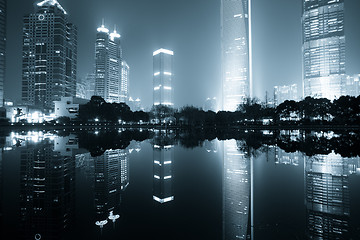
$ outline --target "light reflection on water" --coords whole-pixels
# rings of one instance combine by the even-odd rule
[[[2,151],[0,161],[1,236],[10,233],[20,239],[77,239],[81,236],[90,239],[111,239],[115,238],[134,239],[141,237],[168,239],[186,238],[191,239],[255,239],[357,239],[360,233],[360,207],[353,203],[360,199],[355,189],[359,187],[360,160],[358,156],[345,158],[331,149],[325,149],[327,154],[306,154],[298,150],[287,152],[279,147],[276,143],[294,144],[301,139],[305,141],[308,135],[299,131],[282,131],[276,141],[259,145],[251,142],[251,138],[239,140],[207,140],[198,142],[183,133],[153,131],[149,140],[131,141],[126,134],[121,136],[121,143],[113,143],[95,146],[90,145],[102,137],[102,133],[97,130],[96,134],[83,137],[75,133],[19,132],[2,138]],[[310,134],[318,138],[330,140],[340,135],[331,132],[319,132]],[[270,131],[263,131],[262,139],[276,134]],[[185,147],[178,144],[186,140]],[[179,142],[178,135],[185,137]],[[115,132],[122,134],[122,130]]]

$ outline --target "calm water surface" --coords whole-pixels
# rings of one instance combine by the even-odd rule
[[[244,133],[244,138],[221,140],[197,140],[192,144],[193,139],[174,132],[152,131],[143,139],[137,135],[133,138],[121,135],[122,130],[116,130],[119,136],[96,130],[88,134],[84,131],[79,133],[31,132],[13,132],[1,138],[0,179],[0,211],[1,217],[0,227],[1,239],[191,239],[222,240],[245,239],[360,239],[360,158],[355,154],[346,155],[338,153],[345,148],[333,142],[334,133],[310,133],[306,137],[298,132],[285,132],[267,143],[254,143],[246,137],[252,133]],[[303,144],[306,149],[317,148],[309,152],[298,146],[301,141],[307,142],[308,136],[316,137],[310,146]],[[259,141],[275,134],[265,130],[254,139]],[[337,150],[330,146],[340,146]]]

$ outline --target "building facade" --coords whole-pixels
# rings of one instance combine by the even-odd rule
[[[122,61],[121,79],[121,91],[120,98],[121,102],[123,102],[127,103],[127,101],[129,97],[129,80],[130,68],[126,61]]]
[[[282,103],[287,100],[292,100],[297,101],[299,100],[298,93],[298,88],[297,84],[291,84],[293,85],[275,86],[274,89],[274,100],[275,106],[276,106]]]
[[[303,39],[302,47],[303,59],[303,81],[304,97],[308,96],[322,98],[335,99],[345,94],[344,89],[344,84],[346,80],[345,69],[345,44],[344,21],[344,0],[303,0],[303,13],[302,17]]]
[[[7,0],[0,0],[0,107],[3,107],[4,99],[4,83],[5,79],[6,61],[6,27],[7,7]]]
[[[161,105],[170,106],[170,107],[174,106],[173,97],[173,60],[174,52],[170,50],[164,49],[157,49],[153,54],[153,106]]]
[[[360,74],[358,74],[351,76],[347,76],[346,82],[345,85],[345,95],[352,96],[356,97],[360,95]]]
[[[121,102],[121,80],[122,58],[122,51],[120,41],[120,35],[115,30],[110,34],[108,29],[103,25],[97,29],[97,34],[95,48],[95,95],[100,96],[106,101],[111,103],[116,102]]]
[[[60,100],[61,97],[74,97],[76,93],[77,55],[77,27],[67,21],[67,13],[56,0],[45,0],[36,4],[36,12],[24,17],[23,36],[23,58],[22,81],[22,100],[25,104],[39,107],[50,112],[53,108],[53,101]]]
[[[221,0],[221,39],[222,61],[222,82],[223,110],[228,111],[234,111],[237,109],[238,105],[244,102],[245,98],[251,97],[251,45],[251,0]]]

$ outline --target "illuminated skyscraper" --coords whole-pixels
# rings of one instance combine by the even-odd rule
[[[74,97],[76,93],[77,55],[77,28],[72,24],[68,22],[68,14],[56,0],[46,0],[36,4],[36,12],[24,17],[23,36],[23,55],[22,88],[22,100],[25,104],[35,106],[49,110],[53,109],[53,101],[58,100],[62,97]]]
[[[221,0],[221,23],[222,69],[222,80],[223,110],[228,111],[235,111],[238,105],[244,102],[244,99],[251,96],[252,87],[251,78],[251,0]]]
[[[130,68],[126,61],[122,61],[121,79],[121,90],[120,101],[123,102],[127,102],[127,101],[129,97],[129,80]]]
[[[304,97],[308,96],[332,99],[337,98],[344,94],[344,85],[346,80],[345,69],[345,44],[344,21],[344,0],[303,0],[303,14],[302,18],[303,36],[303,44],[302,48],[303,56],[303,77]]]
[[[164,49],[159,49],[153,53],[153,105],[159,105],[172,106],[174,105],[173,100],[173,71],[172,73],[173,67],[173,55],[174,55],[173,51],[168,50]]]
[[[4,97],[4,83],[5,79],[6,59],[6,26],[7,6],[7,0],[0,0],[0,107],[3,107]]]
[[[223,240],[250,239],[251,233],[251,220],[252,215],[251,208],[251,186],[252,182],[251,175],[251,159],[247,156],[246,152],[239,152],[236,140],[229,140],[224,142],[224,165],[223,188]]]
[[[113,33],[109,33],[109,30],[103,25],[97,29],[97,34],[95,46],[95,75],[96,73],[95,82],[95,95],[100,96],[106,101],[111,103],[114,102],[121,102],[121,85],[122,51],[120,41],[120,34],[117,33],[115,29]]]
[[[360,95],[360,74],[357,74],[353,76],[347,76],[345,87],[345,95],[354,96],[356,97]]]

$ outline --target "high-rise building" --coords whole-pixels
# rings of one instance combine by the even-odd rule
[[[120,35],[115,30],[110,34],[108,29],[103,25],[97,29],[97,34],[95,48],[95,95],[100,96],[106,101],[111,103],[114,102],[121,102],[121,79],[122,57],[122,51],[120,41]]]
[[[173,71],[172,73],[173,65],[173,58],[174,52],[170,50],[164,49],[159,49],[153,52],[153,105],[158,106],[156,105],[174,106],[173,99]]]
[[[7,0],[0,0],[0,107],[3,107],[4,99],[4,83],[5,79],[6,61],[6,27],[7,7]]]
[[[76,84],[76,97],[79,98],[90,100],[93,95],[94,97],[95,93],[95,74],[91,73],[88,73],[85,78],[79,78]]]
[[[121,88],[120,101],[123,102],[127,102],[127,101],[129,97],[129,80],[130,68],[126,61],[122,61],[121,79]]]
[[[252,86],[251,77],[251,0],[221,0],[221,38],[222,60],[222,82],[223,110],[228,111],[234,111],[237,109],[238,105],[244,102],[245,98],[251,97]]]
[[[291,84],[293,85],[275,86],[274,89],[274,102],[276,106],[287,100],[292,100],[297,101],[299,100],[298,95],[298,89],[297,84]]]
[[[77,27],[68,22],[68,14],[56,0],[45,0],[36,4],[36,12],[24,17],[23,36],[23,59],[22,82],[22,100],[25,104],[49,110],[53,110],[53,101],[58,100],[62,97],[74,97],[76,93],[77,55]]]
[[[347,76],[346,82],[345,85],[345,95],[353,96],[356,97],[360,95],[360,74],[357,74],[353,76]]]
[[[344,84],[346,80],[345,69],[345,44],[344,21],[344,0],[303,0],[303,13],[302,17],[303,37],[302,49],[303,55],[303,81],[304,97],[308,96],[322,98],[334,99],[339,97],[344,94]]]
[[[214,96],[214,98],[207,98],[205,101],[204,106],[203,110],[204,108],[204,111],[211,111],[215,112],[217,107],[217,100]]]

